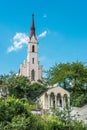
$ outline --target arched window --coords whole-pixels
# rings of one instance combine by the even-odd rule
[[[35,46],[33,44],[32,48],[32,52],[35,52]]]
[[[34,58],[32,58],[32,64],[34,64]]]
[[[33,69],[31,72],[31,79],[32,81],[35,80],[35,71]]]

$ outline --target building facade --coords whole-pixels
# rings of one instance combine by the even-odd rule
[[[31,27],[29,40],[28,45],[27,58],[28,59],[24,60],[24,64],[21,64],[20,66],[20,70],[19,75],[21,75],[25,76],[29,78],[31,82],[37,82],[38,80],[42,80],[42,68],[39,63],[38,58],[38,43],[35,32],[34,17],[34,15],[32,15],[32,23]]]
[[[52,86],[50,87],[52,88],[50,88],[45,92],[41,95],[37,101],[39,101],[39,103],[41,107],[43,110],[47,110],[52,108],[56,108],[54,109],[58,108],[62,109],[68,107],[70,107],[70,93],[64,89],[62,88],[58,85],[54,86],[56,85]]]

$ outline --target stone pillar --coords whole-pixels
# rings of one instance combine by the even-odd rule
[[[62,95],[61,98],[62,108],[64,108],[64,100]]]
[[[48,94],[48,110],[50,107],[50,94]]]
[[[70,97],[69,96],[67,97],[68,107],[70,107]]]
[[[55,108],[57,108],[57,95],[55,95]]]
[[[66,96],[64,96],[64,107],[66,107],[67,101],[66,100]]]
[[[57,102],[59,108],[60,106],[60,97],[58,95],[58,99]]]

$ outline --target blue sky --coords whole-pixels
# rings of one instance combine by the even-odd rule
[[[40,64],[43,65],[43,70],[47,70],[54,65],[61,62],[63,63],[77,61],[87,62],[87,0],[0,0],[0,74],[8,73],[11,71],[18,72],[19,70],[20,63],[23,63],[24,59],[26,59],[27,55],[27,44],[26,40],[30,33],[31,19],[32,13],[36,14],[35,15],[35,21],[36,33],[38,38],[39,46],[39,56]]]

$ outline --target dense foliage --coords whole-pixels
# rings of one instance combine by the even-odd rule
[[[37,115],[37,116],[32,114],[31,112],[31,108],[32,108],[30,104],[29,106],[29,103],[20,99],[19,99],[12,97],[8,97],[8,98],[4,100],[2,99],[0,99],[0,130],[87,130],[85,126],[82,126],[84,125],[80,122],[75,121],[77,120],[72,120],[68,111],[59,112],[59,110],[53,112],[53,115],[46,114],[44,115]]]
[[[27,97],[31,97],[29,98],[33,101],[37,101],[35,100],[43,93],[47,90],[46,86],[36,83],[32,83],[34,84],[29,85],[29,87],[27,91]]]
[[[2,86],[4,87],[5,85],[8,90],[9,94],[9,96],[13,96],[20,99],[23,98],[25,98],[32,102],[36,100],[43,92],[47,90],[47,89],[43,84],[39,83],[33,83],[31,84],[28,78],[23,76],[17,76],[13,73],[10,73],[12,74],[2,76],[1,78],[2,82]]]
[[[22,102],[21,100],[13,98],[14,97],[8,97],[8,98],[4,100],[2,99],[0,99],[0,130],[17,130],[24,129],[22,130],[29,129],[34,125],[32,125],[33,121],[34,120],[32,115],[30,111],[30,107],[32,107],[26,102]]]

